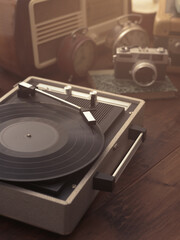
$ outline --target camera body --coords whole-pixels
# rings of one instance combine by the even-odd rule
[[[131,48],[125,47],[121,47],[116,49],[116,53],[113,57],[115,76],[118,79],[131,79],[137,84],[141,86],[146,87],[150,86],[156,82],[157,81],[161,81],[165,79],[167,65],[169,64],[170,60],[167,49],[161,48],[143,48],[137,47]]]

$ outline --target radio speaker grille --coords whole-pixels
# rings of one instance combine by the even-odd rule
[[[73,31],[84,27],[88,27],[88,35],[93,38],[96,44],[102,44],[108,31],[116,24],[117,18],[127,11],[128,7],[128,0],[31,0],[29,3],[29,10],[31,31],[33,51],[34,61],[35,67],[39,69],[46,67],[56,62],[57,58],[57,52],[59,44],[61,38],[69,34]]]
[[[35,62],[35,66],[38,68],[42,68],[46,66],[55,62],[56,60],[58,46],[61,38],[67,35],[72,32],[72,31],[85,26],[85,22],[82,0],[53,0],[49,1],[43,0],[39,0],[35,1],[31,1],[29,5],[30,20],[31,26],[32,41],[33,47],[33,51]]]

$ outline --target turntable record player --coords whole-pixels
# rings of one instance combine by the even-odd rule
[[[29,77],[15,87],[1,99],[0,112],[0,181],[1,201],[0,214],[59,234],[70,234],[76,226],[99,191],[112,191],[115,184],[138,148],[145,139],[145,130],[143,126],[143,115],[144,101],[136,99],[72,85],[36,77]]]

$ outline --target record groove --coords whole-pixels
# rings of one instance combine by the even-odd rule
[[[17,181],[37,181],[48,180],[63,177],[76,172],[91,164],[98,157],[102,150],[104,145],[104,137],[97,125],[90,127],[84,120],[79,112],[68,107],[58,105],[35,103],[20,103],[16,104],[9,104],[0,106],[0,180]]]

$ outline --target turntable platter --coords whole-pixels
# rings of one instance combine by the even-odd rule
[[[104,144],[104,137],[98,125],[93,126],[89,126],[82,117],[80,113],[70,108],[59,105],[36,103],[20,103],[16,104],[9,104],[0,106],[0,180],[17,181],[22,181],[27,182],[47,180],[63,177],[76,172],[84,168],[96,160],[103,148]]]

